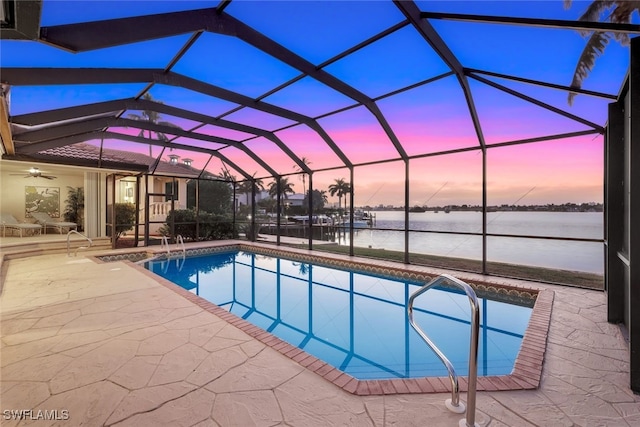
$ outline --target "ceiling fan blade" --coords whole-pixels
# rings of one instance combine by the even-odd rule
[[[52,180],[58,178],[54,176],[42,175],[41,175],[41,177],[47,179]]]

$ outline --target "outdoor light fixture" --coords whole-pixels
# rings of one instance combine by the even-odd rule
[[[180,156],[174,154],[170,154],[169,156],[168,154],[169,159],[169,163],[172,165],[176,165]]]

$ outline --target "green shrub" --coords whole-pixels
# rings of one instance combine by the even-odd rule
[[[226,215],[214,214],[202,211],[197,214],[193,209],[172,210],[167,217],[166,222],[160,230],[160,233],[167,236],[171,235],[171,225],[173,222],[173,236],[181,235],[184,240],[189,240],[193,241],[202,240],[220,240],[237,238],[238,234],[231,217]],[[198,223],[199,229],[199,236],[198,229],[195,224]]]
[[[134,228],[137,213],[135,205],[130,203],[115,203],[115,232],[116,230],[115,238],[116,242],[126,231],[128,231]],[[107,235],[111,237],[111,226],[107,226]]]

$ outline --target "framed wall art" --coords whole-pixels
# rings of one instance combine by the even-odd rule
[[[32,212],[44,212],[53,218],[60,218],[60,187],[30,186],[25,186],[25,217],[30,218]]]

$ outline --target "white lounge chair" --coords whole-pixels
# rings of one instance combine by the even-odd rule
[[[5,237],[7,228],[12,231],[17,230],[20,232],[20,237],[23,237],[23,231],[31,231],[35,233],[36,231],[41,234],[42,227],[40,224],[26,223],[20,223],[13,215],[9,214],[0,214],[0,224],[2,228],[2,236]]]
[[[67,228],[69,230],[73,229],[77,229],[77,224],[72,222],[66,222],[56,221],[50,217],[47,213],[41,212],[31,212],[32,217],[41,225],[45,228],[45,234],[47,228],[53,228],[58,230],[61,235],[63,233],[63,229]]]

